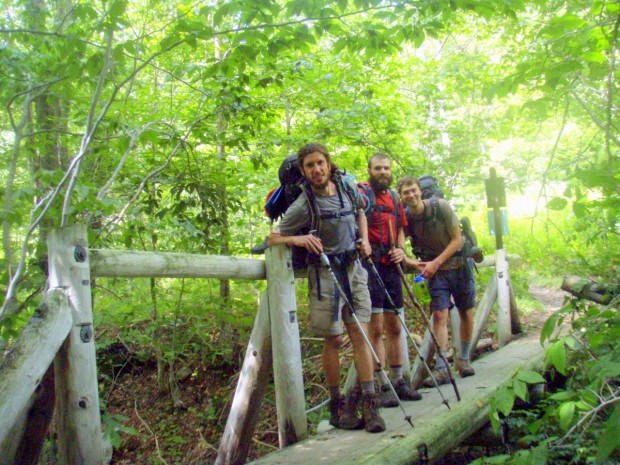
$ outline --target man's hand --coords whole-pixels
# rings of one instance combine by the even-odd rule
[[[307,234],[309,235],[297,236],[293,236],[293,245],[305,248],[310,252],[317,254],[320,254],[323,250],[322,244],[320,238],[313,236],[315,235]]]
[[[391,262],[395,264],[400,263],[404,260],[405,256],[405,253],[403,249],[399,247],[395,247],[397,248],[394,248],[389,251],[389,255]]]
[[[372,249],[369,242],[366,240],[359,243],[359,251],[361,255],[365,258],[370,256],[372,252]]]
[[[421,269],[421,273],[424,279],[429,279],[433,277],[439,268],[441,264],[434,260],[429,262],[419,262],[419,266]]]

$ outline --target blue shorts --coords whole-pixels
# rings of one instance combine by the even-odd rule
[[[402,285],[400,275],[394,265],[388,265],[380,263],[375,263],[375,266],[395,306],[391,305],[383,289],[365,260],[364,265],[368,272],[368,283],[370,294],[373,313],[378,313],[382,310],[402,310],[403,304]]]
[[[431,311],[440,310],[452,308],[451,296],[454,300],[454,303],[460,311],[465,311],[475,307],[476,291],[474,274],[471,266],[466,265],[454,270],[438,270],[434,276],[427,280],[427,284],[431,298]]]

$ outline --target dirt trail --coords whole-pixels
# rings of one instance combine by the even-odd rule
[[[540,328],[543,326],[548,317],[563,306],[564,301],[568,294],[560,289],[538,286],[530,284],[529,289],[530,294],[541,302],[545,307],[544,311],[529,312],[524,318],[524,323],[533,327]]]

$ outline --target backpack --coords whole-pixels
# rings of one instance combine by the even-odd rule
[[[276,221],[285,213],[288,208],[301,193],[301,189],[300,185],[304,182],[304,178],[299,168],[297,160],[297,155],[294,154],[287,157],[282,163],[279,169],[278,174],[280,186],[273,190],[268,195],[264,208],[267,215],[272,221]]]
[[[296,154],[287,157],[282,163],[278,172],[280,186],[269,193],[264,208],[267,215],[273,222],[282,217],[291,204],[302,194],[306,197],[311,215],[311,228],[307,231],[300,231],[301,235],[313,230],[318,230],[321,219],[332,218],[336,216],[329,214],[321,214],[318,209],[313,191],[301,172],[297,160]],[[335,174],[334,179],[341,205],[344,206],[343,194],[347,196],[351,204],[356,205],[355,196],[357,192],[357,186],[353,176],[339,170]],[[307,265],[308,253],[304,247],[292,247],[292,260],[294,269],[303,268]],[[254,248],[251,252],[263,253],[267,246]],[[355,214],[354,208],[344,215]]]
[[[431,175],[427,174],[419,177],[418,179],[422,193],[422,199],[429,199],[433,197],[438,198],[444,198],[444,194],[442,190],[439,186],[438,180]]]
[[[367,205],[365,210],[365,214],[367,218],[367,224],[369,229],[372,223],[372,213],[375,211],[388,213],[395,216],[397,228],[399,223],[399,202],[398,195],[393,189],[388,189],[392,200],[393,211],[381,206],[376,206],[376,196],[372,188],[369,183],[364,182],[357,185],[364,190],[367,201]],[[377,259],[382,255],[386,254],[389,250],[382,244],[373,250],[373,254]]]
[[[471,223],[468,217],[465,216],[460,218],[460,224],[461,234],[463,238],[463,247],[457,254],[467,259],[471,258],[476,263],[481,263],[484,258],[482,250],[478,247],[477,238],[471,226]],[[424,175],[417,179],[420,181],[420,187],[422,191],[422,199],[430,199],[432,214],[431,216],[434,222],[438,216],[441,218],[441,210],[438,206],[438,198],[444,198],[443,190],[439,187],[437,179],[431,175]]]

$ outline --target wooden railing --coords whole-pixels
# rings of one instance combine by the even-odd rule
[[[86,228],[80,224],[50,232],[48,240],[49,268],[49,290],[31,320],[4,357],[0,366],[0,465],[36,464],[41,450],[55,397],[60,462],[67,465],[86,464],[102,465],[110,462],[112,448],[103,440],[100,415],[91,298],[91,277],[162,277],[257,280],[267,279],[267,289],[261,296],[253,328],[217,458],[217,465],[240,464],[245,462],[267,384],[273,371],[278,419],[279,445],[284,447],[308,437],[294,278],[290,250],[284,245],[267,249],[265,260],[172,253],[96,250],[88,250]],[[478,307],[474,338],[478,338],[495,299],[499,303],[498,330],[500,346],[506,343],[518,327],[518,317],[511,291],[505,252],[501,250],[482,266],[497,264],[496,271]]]

